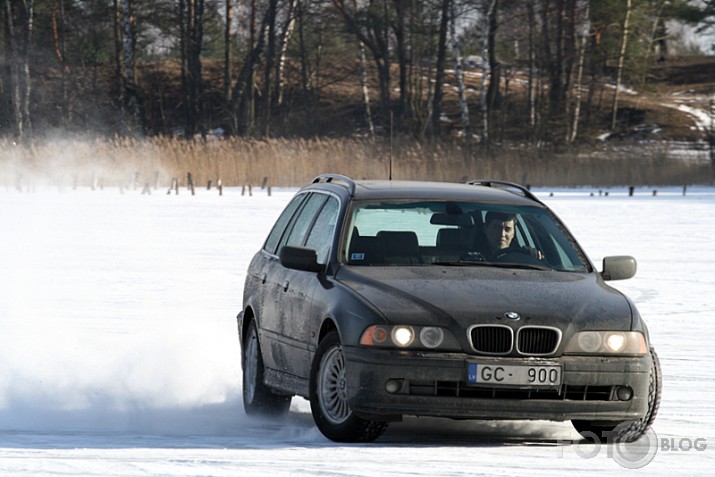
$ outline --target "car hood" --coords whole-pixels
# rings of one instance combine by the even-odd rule
[[[441,326],[466,328],[474,324],[512,323],[505,315],[508,311],[520,314],[520,325],[555,326],[563,331],[596,330],[629,330],[632,324],[632,310],[628,300],[619,292],[605,284],[596,273],[579,273],[509,269],[490,267],[452,267],[430,266],[426,267],[342,267],[336,275],[336,279],[369,302],[382,313],[389,322],[416,325],[432,324]]]

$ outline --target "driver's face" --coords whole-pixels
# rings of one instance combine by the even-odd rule
[[[508,248],[510,245],[515,233],[514,221],[510,220],[503,222],[499,220],[492,220],[487,226],[485,233],[489,246],[494,250],[498,250]]]

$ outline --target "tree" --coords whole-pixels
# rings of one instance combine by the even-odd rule
[[[380,98],[380,103],[383,114],[391,110],[390,99],[391,80],[390,67],[391,60],[388,18],[388,4],[386,0],[382,2],[369,0],[363,5],[356,4],[351,0],[332,0],[333,4],[346,23],[348,31],[355,35],[360,42],[370,50],[377,69]],[[356,9],[352,7],[358,5]]]
[[[185,137],[192,137],[198,132],[205,136],[206,130],[203,120],[203,97],[201,52],[203,41],[203,24],[204,0],[179,0],[179,23],[181,31],[181,77],[185,100]]]
[[[22,140],[31,133],[32,123],[30,109],[31,91],[32,93],[31,80],[30,61],[31,43],[33,28],[33,0],[5,0],[4,5],[5,35],[6,55],[8,66],[5,81],[9,94],[12,118],[12,128],[15,136]]]
[[[137,27],[136,0],[115,0],[115,6],[117,10],[115,17],[117,24],[115,30],[118,35],[117,41],[121,45],[117,62],[122,84],[120,95],[122,109],[126,120],[126,128],[131,133],[145,133],[143,117],[141,96],[136,81],[136,59]]]
[[[437,46],[437,58],[436,62],[432,114],[432,130],[434,135],[439,134],[442,107],[443,89],[447,51],[447,36],[449,29],[453,0],[442,0],[440,12],[440,21],[439,34]]]

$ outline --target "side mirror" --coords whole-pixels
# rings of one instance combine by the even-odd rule
[[[603,258],[603,270],[601,273],[602,278],[607,281],[610,280],[617,280],[630,279],[635,275],[637,268],[637,264],[635,258],[631,256],[611,256]]]
[[[314,249],[297,246],[288,246],[286,245],[281,248],[279,252],[279,259],[281,264],[286,268],[304,271],[315,272],[320,272],[324,267],[317,262],[317,254]]]

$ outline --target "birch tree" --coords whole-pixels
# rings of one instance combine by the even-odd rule
[[[467,143],[471,143],[471,129],[470,124],[468,103],[466,97],[464,82],[464,76],[461,52],[458,45],[456,30],[457,12],[456,3],[452,0],[451,5],[450,23],[449,22],[452,57],[454,64],[455,73],[455,78],[457,85],[459,99],[461,122],[462,120],[462,130],[464,139]]]
[[[435,70],[435,76],[431,123],[433,135],[439,135],[442,107],[443,89],[447,52],[447,36],[450,29],[450,18],[453,0],[442,0],[440,11],[440,20],[439,35],[437,47],[437,58]]]
[[[623,75],[623,70],[628,43],[630,20],[632,9],[632,0],[626,0],[626,10],[623,25],[620,50],[618,58],[618,64],[617,68],[615,89],[613,99],[611,125],[611,131],[615,130],[617,119],[617,115],[619,98],[621,83]]]
[[[572,124],[570,130],[567,134],[567,142],[573,142],[577,139],[581,108],[582,96],[582,84],[586,52],[587,47],[590,34],[590,1],[585,2],[585,10],[579,35],[580,39],[578,57],[578,63],[576,81],[574,86],[575,92],[575,100]]]

